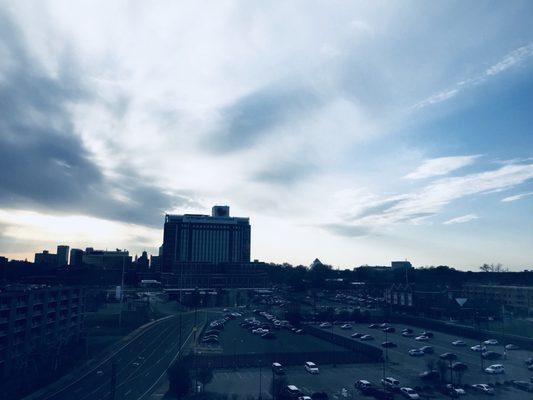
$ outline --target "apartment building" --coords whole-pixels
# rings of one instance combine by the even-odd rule
[[[0,379],[15,373],[29,362],[32,357],[54,354],[60,355],[62,349],[79,341],[82,332],[84,320],[84,307],[83,292],[81,288],[65,287],[49,287],[42,285],[13,285],[0,288]]]
[[[522,286],[494,285],[469,284],[463,287],[464,297],[493,303],[504,306],[506,309],[527,315],[533,315],[533,286]]]

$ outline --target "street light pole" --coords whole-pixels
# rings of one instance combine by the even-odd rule
[[[262,371],[261,360],[259,360],[259,393],[258,400],[262,400]]]

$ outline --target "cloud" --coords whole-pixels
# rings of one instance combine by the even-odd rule
[[[533,192],[527,192],[529,193],[524,193],[507,197],[504,198],[500,201],[505,202],[512,202],[517,201],[530,196],[533,196]]]
[[[1,70],[4,80],[0,87],[0,208],[47,210],[52,213],[66,214],[78,213],[151,226],[161,225],[163,212],[194,202],[183,195],[165,193],[154,185],[145,182],[135,169],[112,177],[105,173],[95,161],[92,154],[77,134],[71,111],[71,105],[93,101],[95,96],[81,81],[82,72],[72,59],[61,54],[57,58],[57,69],[53,75],[37,62],[26,47],[19,31],[7,14],[0,12],[0,47],[11,62]]]
[[[469,156],[463,156],[443,157],[426,160],[425,162],[414,171],[404,177],[408,179],[421,179],[438,176],[445,175],[451,172],[469,165],[473,163],[476,159],[480,157],[479,155],[471,155]]]
[[[474,87],[483,83],[488,79],[504,72],[509,69],[517,66],[524,62],[528,58],[533,57],[533,43],[520,47],[510,52],[499,61],[488,68],[483,72],[477,75],[458,82],[452,87],[434,94],[419,102],[413,105],[410,109],[421,109],[451,99],[466,89]]]
[[[486,194],[499,190],[509,189],[525,182],[533,178],[533,164],[519,164],[515,165],[506,165],[494,170],[454,177],[438,179],[417,190],[400,195],[378,197],[365,206],[361,204],[349,220],[352,227],[363,227],[374,231],[384,227],[389,227],[402,223],[417,224],[432,216],[436,215],[452,202],[469,196]],[[388,205],[390,201],[391,206],[382,207],[379,205]]]
[[[466,215],[450,219],[444,222],[442,223],[446,225],[455,224],[459,224],[468,222],[480,218],[475,214],[468,214]]]

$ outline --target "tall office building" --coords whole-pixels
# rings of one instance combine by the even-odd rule
[[[61,267],[67,266],[68,264],[69,246],[63,245],[58,245],[57,248],[57,252],[58,266]]]
[[[164,230],[162,262],[163,272],[172,272],[186,264],[197,263],[217,264],[230,263],[250,263],[250,250],[251,232],[249,218],[229,217],[229,206],[213,206],[211,215],[190,214],[180,215],[166,215],[165,219]]]
[[[81,267],[82,265],[84,250],[74,248],[70,250],[70,260],[69,265],[72,267]]]

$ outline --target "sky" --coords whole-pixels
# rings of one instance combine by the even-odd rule
[[[388,265],[391,260],[409,259],[415,266],[442,265],[474,270],[484,263],[501,263],[515,271],[533,267],[533,9],[531,1],[349,2],[343,1],[0,1],[0,256],[33,260],[33,252],[66,244],[72,247],[125,248],[132,253],[156,253],[161,243],[164,213],[209,213],[213,204],[228,204],[232,215],[250,217],[252,228],[252,259],[308,265],[315,258],[345,269],[361,265]]]

